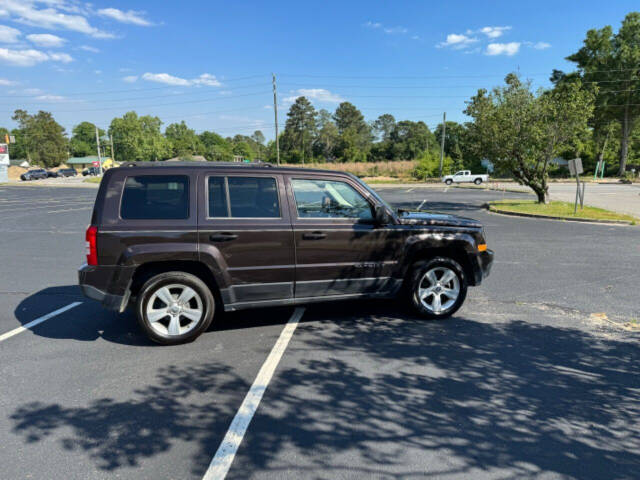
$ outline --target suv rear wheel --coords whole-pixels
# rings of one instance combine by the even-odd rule
[[[213,318],[215,302],[212,292],[202,280],[191,274],[183,272],[166,272],[155,276],[150,279],[142,286],[137,299],[136,310],[139,324],[151,340],[164,345],[173,345],[192,341],[208,328]]]
[[[455,313],[462,305],[466,297],[467,289],[467,282],[462,268],[455,260],[444,257],[437,257],[430,260],[418,262],[413,266],[409,287],[410,299],[413,307],[421,316],[431,319],[446,318]]]

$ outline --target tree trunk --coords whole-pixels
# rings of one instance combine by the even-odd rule
[[[542,184],[528,185],[533,190],[537,197],[537,202],[543,204],[548,204],[548,187],[544,181]]]
[[[628,105],[625,109],[622,125],[622,136],[621,141],[620,160],[620,164],[618,174],[620,177],[624,176],[628,154],[628,149],[630,130],[630,122],[629,120]]]

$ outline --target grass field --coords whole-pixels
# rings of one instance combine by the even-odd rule
[[[586,206],[582,209],[578,207],[576,214],[574,216],[574,204],[567,202],[553,201],[548,204],[540,204],[532,200],[516,200],[514,201],[498,201],[490,203],[491,209],[495,211],[502,211],[564,218],[569,219],[585,219],[609,221],[627,221],[633,224],[640,222],[640,219],[634,217],[629,215],[622,214],[599,208]]]

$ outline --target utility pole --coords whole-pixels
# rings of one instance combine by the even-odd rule
[[[97,150],[99,165],[99,172],[101,176],[103,174],[102,165],[102,160],[101,156],[100,147],[99,130],[97,126],[96,127],[96,134]]]
[[[277,99],[276,78],[274,73],[272,73],[273,94],[274,102],[275,127],[275,137],[277,157],[277,164],[280,165],[279,139],[278,136],[278,118]]]
[[[441,140],[441,146],[440,167],[440,177],[442,178],[443,174],[443,170],[444,148],[445,141],[446,127],[446,112],[444,112],[443,115],[442,133]]]
[[[115,166],[115,159],[113,143],[112,135],[110,133],[109,135],[111,150],[112,167],[113,166]]]

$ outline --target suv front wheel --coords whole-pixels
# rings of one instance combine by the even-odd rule
[[[136,309],[139,324],[151,340],[164,345],[173,345],[192,341],[208,328],[213,318],[215,301],[211,291],[204,282],[194,275],[183,272],[166,272],[155,276],[148,280],[142,287],[138,295]]]
[[[417,262],[413,267],[409,285],[410,300],[415,310],[422,316],[429,319],[446,318],[455,313],[462,305],[466,297],[467,289],[467,282],[462,268],[455,260],[444,257],[437,257],[430,260]]]

